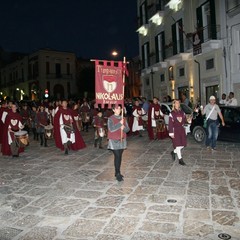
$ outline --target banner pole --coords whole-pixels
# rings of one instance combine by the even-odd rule
[[[123,83],[123,90],[122,88],[123,92],[122,90],[123,94],[123,98],[122,109],[122,115],[121,113],[122,117],[123,120],[124,116],[124,109],[125,93],[125,82],[126,66],[126,58],[124,55],[123,60],[123,75],[122,79]],[[123,134],[123,130],[121,130],[121,142],[122,140]]]

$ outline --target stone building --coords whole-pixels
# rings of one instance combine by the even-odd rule
[[[142,82],[142,94],[150,99],[154,96],[159,97],[161,101],[166,95],[170,95],[173,99],[181,97],[181,93],[186,93],[192,103],[206,103],[210,95],[215,95],[218,99],[223,92],[228,93],[233,90],[240,103],[240,74],[239,40],[240,36],[239,31],[240,26],[239,21],[239,17],[240,1],[188,0],[138,0],[138,20],[139,46],[140,56],[142,64],[141,78]]]
[[[0,87],[1,95],[10,97],[11,99],[20,100],[26,98],[32,100],[44,99],[45,93],[48,93],[49,97],[57,99],[63,98],[67,98],[77,93],[76,82],[76,57],[74,53],[68,52],[62,52],[49,49],[41,49],[4,66],[0,70]]]

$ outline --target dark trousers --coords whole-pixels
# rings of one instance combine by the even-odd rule
[[[47,144],[47,140],[44,133],[40,133],[40,145],[42,146],[44,142],[44,145],[46,148]]]
[[[119,149],[115,150],[112,150],[114,155],[114,159],[115,173],[116,174],[120,173],[121,163],[122,159],[123,149]]]

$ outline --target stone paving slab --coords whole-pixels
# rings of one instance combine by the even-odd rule
[[[225,233],[230,234],[233,240],[240,240],[240,144],[223,142],[218,142],[218,152],[207,151],[203,145],[195,143],[190,135],[188,138],[188,146],[182,153],[187,166],[180,166],[177,160],[173,162],[170,154],[172,147],[170,139],[166,139],[158,141],[149,141],[147,137],[140,138],[133,136],[128,138],[128,148],[123,155],[122,173],[125,177],[123,182],[117,182],[114,176],[113,155],[106,148],[107,143],[106,138],[104,142],[105,149],[94,149],[93,144],[93,129],[88,132],[82,132],[83,137],[87,144],[87,148],[77,152],[71,152],[66,156],[54,146],[54,142],[50,139],[48,148],[40,147],[38,142],[31,141],[25,152],[17,159],[0,155],[0,240],[136,240],[196,240],[200,239],[219,240],[218,234]]]

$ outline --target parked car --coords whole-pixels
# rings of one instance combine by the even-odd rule
[[[220,124],[219,129],[219,133],[218,140],[236,142],[240,142],[240,106],[220,106],[221,111],[224,118],[225,123],[225,127]],[[203,126],[203,122],[204,116],[201,115],[200,110],[199,112],[195,118],[193,120],[190,129],[194,138],[196,142],[200,143],[205,142],[206,136],[207,135],[206,130]]]
[[[190,128],[190,122],[193,116],[194,113],[192,109],[186,105],[182,103],[181,102],[180,106],[182,110],[183,110],[186,115],[186,117],[189,122],[189,123],[188,123],[184,125],[186,133],[187,134],[191,132]],[[169,103],[162,103],[160,104],[161,108],[162,113],[163,111],[165,123],[167,126],[168,129],[169,119],[169,115],[172,110],[172,104],[171,102]]]

